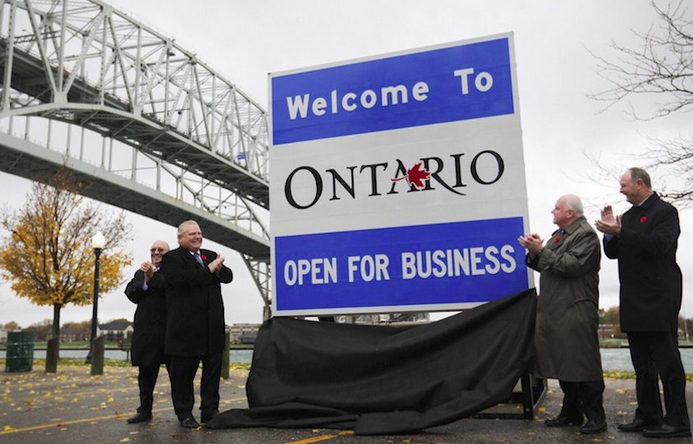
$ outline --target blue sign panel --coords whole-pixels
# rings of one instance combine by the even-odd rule
[[[446,310],[466,308],[523,291],[532,285],[532,274],[524,262],[525,251],[516,239],[528,230],[526,189],[511,33],[489,37],[270,75],[271,119],[270,198],[271,202],[273,314],[288,316]]]
[[[473,221],[418,226],[398,227],[342,232],[275,237],[275,269],[278,299],[276,308],[281,311],[335,309],[395,306],[399,307],[485,302],[516,293],[528,288],[528,275],[524,260],[525,252],[517,242],[518,233],[523,233],[523,221],[521,217]]]
[[[271,78],[273,145],[335,137],[510,114],[514,113],[511,63],[508,37],[492,40],[361,62],[292,74],[282,75]]]

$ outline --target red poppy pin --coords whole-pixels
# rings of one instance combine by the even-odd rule
[[[201,255],[201,259],[204,261],[208,260],[207,259],[206,255]]]
[[[558,243],[560,241],[560,237],[556,236],[554,239],[554,243]]]
[[[647,217],[646,216],[642,216],[640,219],[640,223],[643,224],[647,221]]]

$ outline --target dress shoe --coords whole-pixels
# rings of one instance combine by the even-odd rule
[[[138,412],[138,413],[131,417],[127,419],[127,422],[131,424],[139,423],[151,420],[152,416],[151,412]]]
[[[632,421],[628,423],[623,423],[618,425],[618,429],[624,432],[642,432],[646,427],[657,428],[659,424],[654,424],[646,422],[645,419],[637,418]]]
[[[596,434],[605,432],[607,429],[607,425],[605,421],[598,422],[590,420],[579,429],[582,434]]]
[[[554,418],[545,420],[545,425],[548,427],[563,427],[572,425],[579,426],[583,423],[583,418],[572,418],[565,416],[560,416],[560,415]]]
[[[650,428],[650,427],[645,428],[642,433],[644,437],[659,438],[666,438],[687,437],[691,437],[691,432],[689,428],[685,427],[677,427],[665,424],[664,425],[657,427]]]
[[[181,426],[185,428],[196,428],[200,427],[200,424],[196,421],[194,417],[190,416],[188,416],[179,419]]]
[[[215,409],[213,411],[207,412],[203,412],[201,416],[201,423],[205,423],[209,421],[213,418],[218,414],[219,414],[219,410]]]

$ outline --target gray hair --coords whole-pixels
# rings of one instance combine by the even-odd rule
[[[641,168],[637,167],[633,167],[628,169],[629,172],[633,181],[642,180],[643,183],[648,190],[652,190],[651,179],[647,171]]]
[[[584,210],[583,205],[580,198],[576,195],[565,195],[565,206],[567,210],[572,210],[576,215],[576,216],[580,217],[584,215]]]
[[[177,230],[177,234],[179,238],[184,234],[185,234],[187,230],[187,226],[192,225],[196,225],[199,229],[199,224],[194,220],[186,220],[179,225]]]

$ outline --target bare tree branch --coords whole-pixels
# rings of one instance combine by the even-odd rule
[[[624,46],[612,41],[610,45],[614,55],[609,57],[597,55],[590,51],[597,61],[598,74],[609,83],[610,87],[587,96],[606,104],[601,113],[620,103],[625,106],[630,117],[636,120],[650,120],[662,118],[678,113],[693,111],[693,11],[686,0],[681,0],[664,8],[653,1],[652,5],[660,21],[643,33],[634,32],[641,44],[636,48]],[[686,207],[693,206],[693,138],[689,135],[683,135],[676,139],[651,141],[652,147],[647,153],[633,156],[641,166],[651,170],[657,170],[661,185],[658,191],[662,197]],[[655,96],[658,100],[654,109],[646,109],[630,101],[643,96]],[[592,159],[602,178],[608,169]]]

